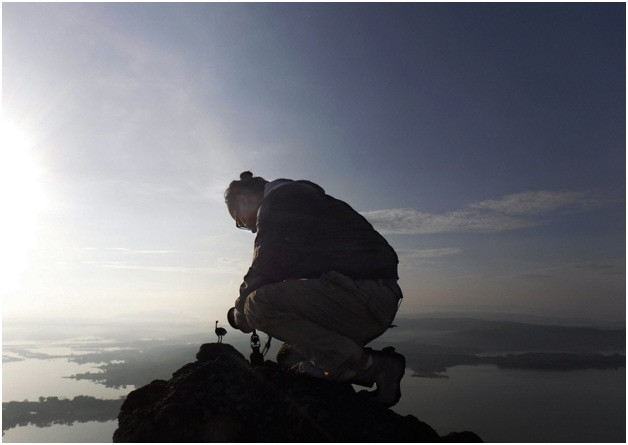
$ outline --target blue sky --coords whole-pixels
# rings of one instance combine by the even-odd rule
[[[363,213],[399,252],[401,283],[406,295],[401,312],[488,311],[625,321],[625,4],[593,4],[305,4],[3,3],[3,197],[10,205],[2,240],[8,245],[1,265],[9,276],[4,287],[3,312],[4,319],[84,318],[107,321],[129,313],[206,320],[224,319],[251,259],[253,235],[235,230],[221,197],[228,183],[246,169],[270,180],[281,177],[313,180]]]

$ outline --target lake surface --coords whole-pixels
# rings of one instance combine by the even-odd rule
[[[94,422],[76,423],[72,426],[64,425],[54,425],[44,428],[40,428],[33,426],[21,426],[8,430],[3,436],[2,441],[6,443],[103,443],[112,442],[112,437],[114,432],[118,426],[117,420],[106,422]]]
[[[626,442],[626,377],[625,368],[617,370],[584,370],[557,372],[517,370],[503,370],[491,365],[476,366],[455,366],[447,371],[448,379],[431,379],[404,377],[402,384],[402,399],[394,410],[401,414],[412,414],[433,427],[441,436],[453,431],[471,430],[487,442]]]
[[[403,397],[394,410],[402,415],[411,414],[430,425],[441,435],[454,431],[470,430],[476,433],[486,442],[626,442],[626,377],[625,368],[614,370],[543,371],[505,370],[492,365],[475,366],[454,366],[447,371],[448,378],[436,379],[411,377],[412,372],[409,368],[402,382]],[[71,375],[84,372],[100,372],[96,363],[79,365],[64,358],[43,358],[47,353],[51,355],[68,354],[68,349],[75,354],[86,353],[84,346],[74,349],[67,343],[29,349],[41,357],[3,363],[3,402],[28,400],[37,401],[39,397],[73,398],[78,395],[87,395],[107,399],[116,399],[129,393],[134,387],[113,389],[89,380],[67,379]],[[89,422],[66,425],[54,425],[42,428],[31,425],[11,428],[3,436],[3,442],[110,442],[117,425],[117,420],[103,422]],[[5,347],[2,353],[7,357],[16,357],[28,349]]]

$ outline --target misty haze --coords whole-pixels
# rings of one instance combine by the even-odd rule
[[[402,414],[413,414],[434,425],[442,433],[459,428],[463,423],[487,441],[508,442],[598,441],[621,442],[625,436],[625,328],[617,326],[575,326],[567,320],[556,319],[553,323],[523,322],[521,316],[503,316],[506,320],[480,314],[427,314],[422,316],[398,318],[396,327],[374,342],[374,346],[393,345],[407,357],[408,372],[404,378],[402,400],[394,410]],[[156,379],[167,379],[182,365],[193,361],[201,343],[217,341],[211,325],[203,332],[192,333],[186,323],[177,324],[175,316],[169,329],[146,325],[110,328],[108,341],[94,339],[49,341],[35,331],[22,343],[13,339],[11,326],[5,326],[5,344],[3,352],[3,431],[5,441],[26,441],[38,438],[36,428],[77,425],[87,422],[103,422],[110,427],[103,431],[94,430],[93,441],[109,441],[117,425],[116,419],[125,394]],[[55,388],[27,380],[29,394],[15,382],[19,374],[42,372],[54,362],[77,364],[73,373],[57,377],[63,384]],[[229,329],[223,341],[235,346],[247,358],[251,352],[248,336]],[[512,418],[514,412],[537,412],[537,417],[530,415],[525,427]],[[550,407],[554,429],[550,431],[543,426],[543,416],[549,415]],[[58,431],[50,434],[72,441],[70,432]],[[72,385],[90,383],[89,393],[79,394],[81,389]],[[273,360],[279,344],[274,343],[266,358]],[[471,413],[479,408],[487,422],[483,422]],[[505,392],[499,389],[509,382],[515,385]],[[572,398],[583,402],[574,404]]]

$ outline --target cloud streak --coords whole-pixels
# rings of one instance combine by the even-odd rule
[[[487,200],[469,205],[470,209],[485,210],[507,215],[534,215],[558,211],[574,213],[593,210],[607,206],[612,202],[609,198],[597,193],[589,192],[557,191],[534,191],[508,195],[500,199],[492,200]]]
[[[409,250],[397,250],[397,253],[400,258],[404,260],[417,259],[435,258],[459,254],[463,251],[459,248],[437,248],[435,249]]]
[[[133,263],[112,261],[108,262],[102,261],[85,261],[82,263],[92,266],[114,269],[157,272],[164,273],[232,273],[233,271],[225,268],[199,267],[173,266],[159,266],[145,265]]]
[[[163,250],[149,250],[121,247],[84,247],[79,250],[86,253],[81,263],[92,267],[134,271],[144,271],[164,273],[199,273],[242,274],[248,266],[241,259],[224,257],[215,258],[213,252],[203,251]]]
[[[534,191],[508,195],[498,199],[485,200],[471,204],[463,209],[437,214],[422,212],[415,209],[393,209],[362,212],[362,215],[384,234],[429,234],[453,232],[463,233],[468,232],[488,233],[514,230],[538,225],[542,223],[538,216],[553,213],[581,213],[607,207],[614,204],[614,200],[606,196],[590,192],[550,191]]]
[[[81,250],[88,251],[108,251],[124,253],[133,254],[161,254],[180,253],[180,251],[166,250],[140,250],[121,247],[111,247],[101,248],[85,247]]]

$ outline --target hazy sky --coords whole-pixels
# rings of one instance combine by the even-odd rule
[[[399,252],[404,313],[478,310],[625,321],[625,78],[625,4],[408,4],[306,4],[2,3],[3,135],[0,184],[5,212],[2,231],[3,319],[83,319],[106,322],[123,314],[146,317],[192,317],[210,322],[224,320],[252,257],[253,234],[237,230],[224,205],[223,191],[245,169],[270,180],[278,178],[311,179],[364,214]]]

